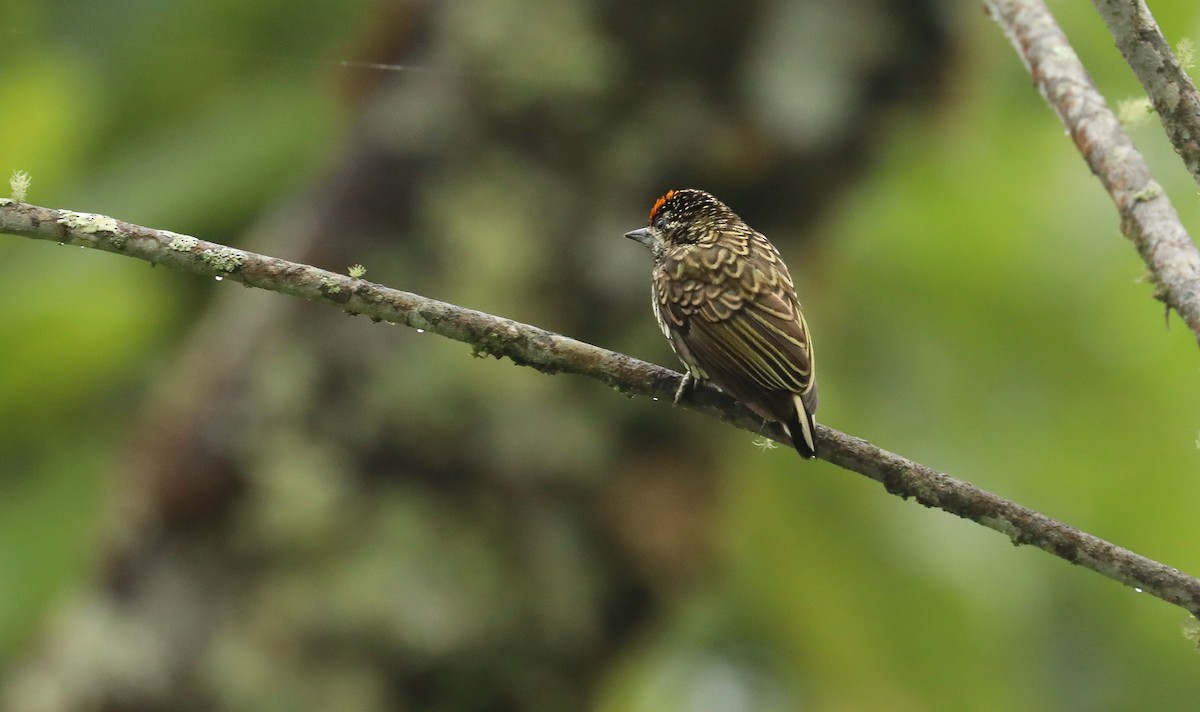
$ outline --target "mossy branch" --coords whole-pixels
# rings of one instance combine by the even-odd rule
[[[1057,113],[1093,172],[1098,176],[1120,213],[1122,231],[1134,244],[1149,269],[1156,286],[1155,297],[1179,314],[1200,342],[1200,253],[1182,224],[1172,204],[1098,90],[1042,0],[985,0],[987,7],[1011,41],[1050,107]],[[1117,0],[1112,5],[1134,5],[1139,0]]]
[[[357,278],[101,216],[49,209],[10,201],[0,206],[0,232],[102,250],[209,277],[216,277],[341,308],[348,312],[416,328],[469,344],[477,352],[505,358],[547,373],[573,373],[595,378],[625,394],[655,397],[667,407],[682,375],[667,369],[516,321],[403,292]],[[822,459],[882,483],[888,492],[978,523],[1007,535],[1015,545],[1030,545],[1195,613],[1200,613],[1200,580],[956,479],[828,427],[818,426],[818,446]],[[697,387],[680,405],[756,434],[763,429],[761,420],[730,398],[710,387]],[[788,442],[783,431],[770,427],[765,434],[779,442]],[[797,457],[797,471],[805,466]]]
[[[1180,60],[1176,57],[1147,6],[1143,0],[1092,0],[1102,17],[1122,54],[1147,93],[1168,137],[1195,180],[1200,184],[1200,95]]]

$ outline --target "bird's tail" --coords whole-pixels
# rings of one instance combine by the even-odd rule
[[[804,459],[812,459],[816,457],[815,429],[815,419],[799,395],[794,396],[795,414],[792,421],[784,424],[796,450]]]

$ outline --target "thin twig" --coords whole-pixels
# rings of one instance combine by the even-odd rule
[[[1200,94],[1192,80],[1181,66],[1146,4],[1141,0],[1092,0],[1114,38],[1117,46],[1147,93],[1171,142],[1196,181],[1200,184]]]
[[[987,7],[1008,36],[1049,105],[1057,113],[1093,172],[1099,177],[1121,215],[1121,230],[1134,244],[1156,282],[1155,297],[1177,311],[1200,342],[1200,255],[1161,186],[1154,180],[1145,161],[1106,104],[1042,0],[985,0]]]
[[[680,373],[515,321],[402,292],[358,279],[165,231],[159,231],[100,216],[75,213],[10,202],[0,206],[0,232],[103,250],[210,277],[217,277],[340,307],[347,311],[432,332],[471,345],[475,352],[509,359],[548,373],[575,373],[595,378],[623,393],[653,397],[667,402],[675,391]],[[1016,545],[1031,545],[1195,613],[1200,613],[1200,580],[1063,524],[1041,514],[828,427],[818,426],[818,448],[822,459],[882,483],[889,493],[969,519],[1006,535]],[[757,434],[763,423],[743,406],[711,387],[695,388],[681,405]],[[788,442],[782,430],[773,427],[765,433],[777,441]]]

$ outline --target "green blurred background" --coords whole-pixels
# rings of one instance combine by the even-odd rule
[[[872,482],[781,448],[763,453],[748,435],[655,402],[624,399],[594,383],[475,358],[464,345],[109,255],[9,237],[0,241],[0,646],[5,708],[15,710],[958,710],[1189,710],[1200,697],[1200,655],[1182,635],[1183,612],[967,522],[893,498]],[[1200,353],[1190,332],[1156,303],[1135,250],[1118,234],[1116,213],[998,29],[974,3],[786,0],[750,4],[565,0],[107,2],[9,0],[0,13],[0,171],[32,174],[31,203],[103,214],[339,270],[360,262],[374,281],[532,323],[675,367],[647,305],[649,257],[620,234],[638,225],[666,187],[707,187],[775,241],[793,268],[820,354],[821,420],[1182,570],[1199,572]],[[1140,92],[1090,4],[1054,2],[1053,10],[1111,104]],[[1131,131],[1188,225],[1197,225],[1196,189],[1151,118]],[[1200,5],[1163,0],[1152,7],[1169,40],[1200,36]]]

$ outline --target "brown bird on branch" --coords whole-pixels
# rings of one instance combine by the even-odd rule
[[[818,403],[812,344],[791,277],[776,248],[760,233],[751,228],[721,201],[703,190],[670,190],[651,207],[648,226],[625,234],[649,248],[654,258],[652,301],[656,319],[687,372],[674,398],[677,403],[694,379],[710,381],[764,419],[781,423],[801,457],[816,457],[814,414]]]

